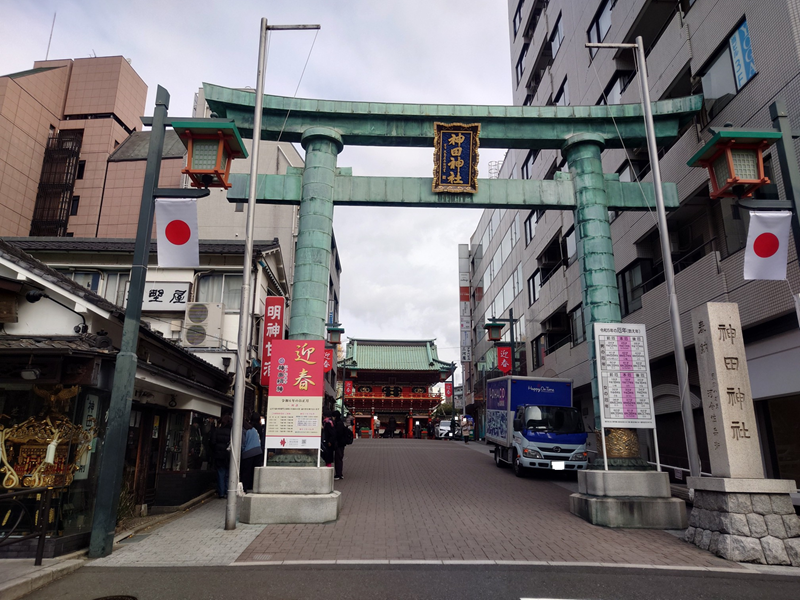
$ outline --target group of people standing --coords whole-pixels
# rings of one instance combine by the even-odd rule
[[[252,491],[254,483],[254,472],[256,467],[263,463],[264,447],[264,433],[262,429],[261,417],[254,412],[249,418],[244,420],[243,424],[239,472],[239,479],[245,491]],[[213,431],[211,435],[211,442],[212,454],[217,472],[217,492],[219,498],[227,498],[232,424],[232,416],[226,413],[221,419],[219,424]]]

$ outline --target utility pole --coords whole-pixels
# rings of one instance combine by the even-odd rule
[[[267,18],[262,18],[260,24],[260,35],[256,90],[256,100],[254,110],[249,189],[247,209],[244,259],[242,274],[242,287],[239,328],[237,342],[237,355],[234,391],[233,417],[225,523],[225,530],[232,530],[236,528],[239,478],[239,470],[243,421],[244,395],[246,386],[246,368],[248,360],[250,336],[252,326],[253,300],[254,295],[251,283],[253,243],[259,151],[261,138],[262,108],[267,45],[267,31],[272,30],[304,30],[319,29],[320,25],[287,25],[269,26]]]
[[[701,470],[688,381],[688,366],[686,361],[678,302],[674,282],[674,271],[671,254],[659,162],[649,90],[644,44],[641,36],[637,36],[635,44],[615,43],[587,43],[586,47],[595,48],[632,49],[636,52],[639,65],[640,90],[645,122],[648,150],[653,178],[660,241],[666,286],[669,299],[669,312],[674,344],[674,351],[684,431],[691,477],[700,477]]]

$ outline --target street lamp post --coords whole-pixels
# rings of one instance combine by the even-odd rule
[[[700,462],[695,431],[688,378],[688,367],[685,356],[678,302],[674,282],[674,271],[671,254],[660,170],[650,98],[643,40],[641,36],[637,36],[635,43],[587,43],[585,47],[594,48],[632,49],[637,53],[639,67],[640,89],[644,115],[648,150],[653,178],[660,241],[666,286],[669,299],[669,312],[674,344],[674,351],[686,445],[691,476],[700,477]]]
[[[143,299],[149,256],[155,204],[155,198],[201,198],[209,195],[209,189],[157,189],[160,170],[170,96],[165,88],[158,86],[152,123],[149,119],[143,119],[144,124],[152,124],[144,178],[141,203],[130,278],[130,284],[120,349],[116,358],[113,384],[100,460],[89,552],[89,558],[105,557],[111,553],[115,531],[134,386],[138,359],[137,350]]]
[[[520,320],[513,318],[513,308],[509,308],[509,318],[497,318],[493,317],[483,326],[486,330],[490,341],[497,342],[502,339],[502,335],[503,323],[508,323],[510,328],[510,340],[512,352],[511,353],[511,368],[510,375],[515,375],[515,358],[516,352],[515,343],[514,324]]]

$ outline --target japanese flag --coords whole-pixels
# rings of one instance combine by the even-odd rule
[[[789,232],[792,216],[790,211],[767,211],[761,212],[751,211],[746,251],[744,261],[744,280],[786,280]]]
[[[155,207],[157,231],[157,251],[159,267],[199,267],[198,220],[196,200],[188,199],[156,199]]]

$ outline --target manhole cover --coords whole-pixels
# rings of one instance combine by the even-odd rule
[[[251,560],[256,561],[267,561],[272,559],[272,555],[270,554],[253,554],[251,558]]]

